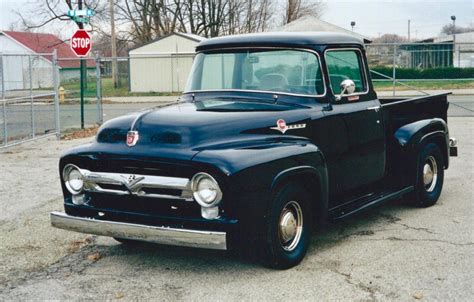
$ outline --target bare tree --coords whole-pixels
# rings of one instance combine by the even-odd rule
[[[188,32],[206,37],[213,37],[228,34],[263,31],[268,28],[269,21],[272,16],[270,8],[272,4],[271,0],[167,0],[117,0],[116,5],[118,13],[118,21],[124,24],[130,24],[129,29],[130,39],[139,43],[147,42],[155,38],[174,32]]]
[[[474,31],[474,27],[472,26],[463,27],[459,26],[455,26],[452,24],[447,24],[442,27],[441,32],[443,34],[449,35],[461,33],[470,32]]]
[[[286,0],[285,14],[283,24],[286,24],[296,20],[304,16],[309,16],[320,17],[323,12],[325,7],[324,3],[320,0]]]
[[[222,35],[259,32],[266,31],[279,15],[279,0],[114,0],[115,16],[117,32],[117,40],[123,45],[146,43],[158,37],[164,36],[173,32],[187,32],[207,37],[213,37]],[[51,23],[64,22],[73,22],[66,14],[67,9],[72,9],[73,0],[42,0],[41,4],[36,2],[29,14],[19,14],[25,29],[32,30],[43,27]],[[302,16],[310,15],[318,16],[322,13],[323,7],[322,0],[286,0],[284,23],[290,22]],[[96,14],[91,20],[91,27],[98,34],[100,41],[110,37],[108,22],[110,17],[107,1],[84,0],[84,6],[95,10]],[[39,18],[30,18],[34,14],[39,15]]]
[[[373,43],[401,43],[408,42],[407,38],[396,34],[385,34],[381,36],[373,39]]]
[[[25,12],[16,11],[15,13],[19,16],[20,20],[19,28],[28,31],[33,31],[48,26],[61,28],[63,26],[58,26],[59,24],[67,22],[75,22],[67,15],[67,11],[74,8],[72,0],[44,0],[40,1],[34,1],[28,6],[32,7],[29,11]],[[91,24],[92,31],[96,31],[100,26],[102,21],[106,20],[106,3],[100,1],[88,0],[83,0],[83,8],[89,8],[94,10],[95,14],[94,18],[91,18]]]
[[[264,31],[268,29],[270,20],[272,16],[271,9],[275,5],[269,0],[246,0],[242,1],[231,1],[231,5],[229,11],[228,29],[226,33],[229,34],[245,33],[260,32]]]

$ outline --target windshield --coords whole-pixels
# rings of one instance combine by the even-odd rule
[[[291,110],[299,108],[291,104],[282,104],[268,103],[256,101],[243,100],[235,99],[206,99],[204,100],[196,101],[195,105],[198,111],[280,111]]]
[[[322,78],[319,59],[314,53],[297,50],[244,50],[237,51],[198,53],[194,61],[190,76],[184,92],[208,90],[246,90],[289,93],[294,94],[311,95],[311,96],[324,94],[324,84]]]

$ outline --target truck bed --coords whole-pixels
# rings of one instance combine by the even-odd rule
[[[397,161],[397,157],[400,153],[399,146],[394,134],[402,126],[418,121],[427,119],[440,118],[444,120],[447,124],[447,112],[449,104],[447,98],[449,93],[430,95],[420,97],[408,98],[380,98],[381,108],[383,114],[383,118],[385,122],[385,133],[387,140],[386,150],[387,162],[392,164],[386,167],[389,170],[397,168],[391,165],[396,165]]]
[[[447,112],[449,104],[447,97],[450,93],[444,93],[440,94],[409,98],[396,98],[392,97],[384,98],[379,98],[384,114],[384,118],[386,122],[387,128],[393,129],[397,129],[402,126],[412,122],[425,119],[440,118],[447,122]]]

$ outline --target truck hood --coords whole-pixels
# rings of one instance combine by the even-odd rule
[[[130,152],[148,149],[175,150],[170,152],[182,153],[186,150],[187,157],[192,156],[201,150],[211,148],[218,148],[223,145],[229,146],[239,141],[239,146],[246,141],[253,141],[268,137],[297,136],[308,137],[309,129],[309,119],[307,107],[284,105],[247,103],[236,107],[234,102],[231,106],[204,107],[198,102],[184,102],[169,106],[150,110],[113,119],[102,126],[97,136],[98,143],[116,144],[120,145],[119,149],[126,148]],[[135,145],[127,148],[126,139],[127,131],[137,131],[139,138]],[[281,119],[285,120],[287,126],[299,125],[288,130],[283,133],[277,129],[277,122]]]

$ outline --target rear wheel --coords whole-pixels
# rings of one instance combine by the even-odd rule
[[[428,207],[434,205],[438,200],[442,190],[444,179],[444,165],[442,153],[438,145],[434,143],[429,143],[421,149],[418,156],[417,169],[417,182],[415,185],[415,205],[422,207]]]
[[[292,267],[301,262],[307,251],[310,241],[312,226],[312,217],[309,196],[304,189],[294,184],[288,184],[280,190],[275,196],[271,207],[268,214],[268,223],[266,227],[264,252],[262,256],[264,264],[273,268],[284,269]]]

